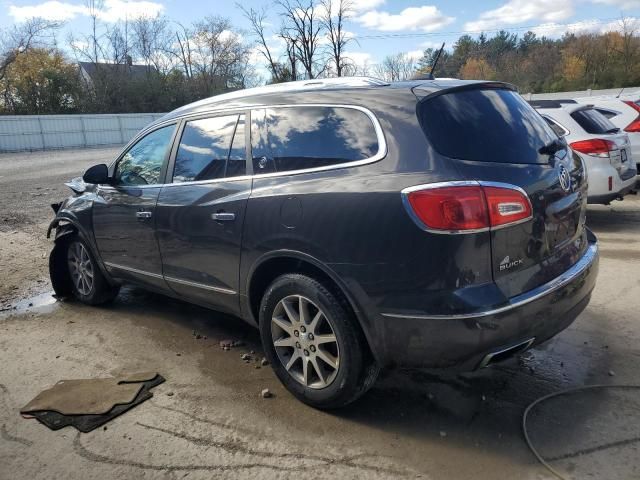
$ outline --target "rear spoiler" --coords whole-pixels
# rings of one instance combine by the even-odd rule
[[[464,91],[480,89],[505,89],[518,92],[517,86],[506,82],[490,81],[476,81],[457,85],[447,88],[432,88],[435,86],[432,82],[415,86],[411,89],[415,96],[422,102],[430,98],[446,94]],[[427,90],[424,94],[420,94],[419,89]],[[427,88],[431,85],[431,89]]]

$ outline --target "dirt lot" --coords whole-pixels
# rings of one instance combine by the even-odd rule
[[[255,350],[254,358],[261,359],[257,332],[233,318],[133,289],[125,289],[112,306],[91,309],[75,303],[52,302],[45,258],[51,245],[44,237],[52,213],[49,204],[68,195],[62,182],[81,173],[88,166],[113,158],[116,149],[0,155],[0,406],[0,479],[209,478],[218,474],[227,478],[335,478],[530,479],[553,478],[534,459],[522,437],[521,416],[527,405],[543,395],[572,387],[594,384],[640,384],[640,321],[640,199],[633,197],[609,207],[589,208],[588,222],[601,241],[601,270],[591,305],[570,328],[545,345],[491,369],[464,375],[437,375],[432,372],[386,372],[366,398],[340,412],[318,412],[294,400],[279,384],[269,367],[258,368],[258,361],[242,362],[241,355]],[[530,436],[545,458],[573,478],[640,479],[640,392],[614,390],[581,393],[548,401],[532,412]],[[61,379],[107,376],[125,370],[157,370],[168,380],[154,390],[154,398],[92,433],[80,434],[68,427],[54,433],[33,420],[22,419],[17,411],[40,391]],[[246,345],[225,352],[218,346],[221,339],[242,339]],[[258,395],[263,388],[269,388],[276,396],[265,400]]]

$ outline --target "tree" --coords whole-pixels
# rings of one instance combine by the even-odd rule
[[[172,33],[169,29],[169,21],[161,15],[153,17],[142,16],[134,20],[131,26],[132,48],[132,53],[146,64],[150,73],[154,69],[158,72],[166,74],[173,66],[172,57],[168,54],[172,48]]]
[[[568,82],[575,83],[579,81],[584,75],[585,68],[586,64],[585,61],[574,55],[570,55],[565,58],[563,69],[563,73],[564,77]]]
[[[32,48],[17,57],[7,68],[5,76],[0,82],[3,88],[5,109],[14,114],[43,114],[73,112],[78,110],[80,90],[77,69],[74,65],[68,63],[61,52],[56,49]]]
[[[274,4],[281,9],[280,14],[283,22],[280,35],[287,44],[287,46],[303,66],[306,78],[312,79],[324,72],[325,66],[319,57],[319,50],[321,35],[323,28],[322,22],[319,18],[318,5],[315,0],[276,0]]]
[[[323,11],[321,18],[321,22],[324,27],[329,42],[330,56],[335,69],[336,76],[340,78],[349,66],[349,61],[345,54],[345,50],[347,46],[353,39],[347,33],[344,28],[344,24],[352,14],[352,4],[350,0],[337,0],[337,6],[334,8],[334,1],[330,0],[321,0],[320,5]]]
[[[464,79],[471,79],[492,80],[496,78],[496,72],[488,63],[484,58],[469,58],[460,71],[460,77]]]
[[[194,75],[199,94],[203,96],[209,96],[222,91],[244,88],[243,78],[247,67],[245,60],[249,55],[249,48],[242,42],[239,32],[233,27],[228,19],[218,16],[208,16],[194,24],[191,42],[193,50],[190,68]]]
[[[32,18],[5,31],[0,31],[0,81],[4,78],[7,68],[18,59],[18,57],[33,48],[42,48],[47,46],[51,43],[54,33],[60,28],[61,24],[57,22],[48,21],[41,18]]]
[[[374,75],[386,81],[400,81],[409,79],[414,73],[416,69],[416,64],[414,60],[405,53],[400,53],[393,55],[389,55],[384,58],[382,62],[374,67]]]
[[[260,53],[266,61],[272,77],[272,81],[275,83],[282,81],[290,80],[291,73],[289,69],[286,73],[283,66],[272,53],[272,49],[268,44],[265,31],[265,24],[267,16],[267,10],[265,6],[260,10],[256,10],[252,8],[247,8],[237,2],[236,5],[243,13],[245,17],[249,22],[251,32],[255,38],[255,42]]]

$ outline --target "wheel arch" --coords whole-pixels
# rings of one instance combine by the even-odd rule
[[[63,297],[67,296],[71,293],[66,262],[66,243],[75,235],[82,239],[89,248],[101,272],[110,285],[116,285],[116,283],[109,274],[104,265],[92,237],[87,232],[76,217],[65,212],[62,210],[50,224],[47,231],[47,238],[50,238],[52,230],[55,230],[54,245],[49,257],[49,269],[52,285],[56,294]]]
[[[282,250],[268,253],[259,258],[251,268],[247,277],[246,292],[247,304],[245,310],[249,316],[249,320],[258,326],[259,321],[259,306],[264,293],[269,285],[278,277],[284,274],[291,273],[305,274],[323,283],[336,294],[343,298],[357,320],[357,325],[364,335],[369,351],[378,362],[379,358],[370,334],[364,315],[357,301],[339,276],[324,264],[312,256],[301,252],[289,250]]]

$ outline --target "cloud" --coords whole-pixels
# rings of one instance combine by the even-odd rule
[[[73,3],[51,0],[40,4],[20,6],[9,5],[9,13],[18,23],[34,17],[55,21],[68,21],[80,16],[88,16],[90,12],[84,4]],[[98,19],[111,23],[126,19],[130,20],[146,16],[152,17],[163,12],[165,7],[160,3],[145,0],[137,1],[115,0],[105,0],[103,8],[97,12]]]
[[[596,19],[576,22],[569,24],[548,23],[539,25],[530,30],[540,36],[545,36],[549,38],[555,38],[560,37],[566,33],[578,34],[593,33],[603,33],[622,30],[622,25],[620,20],[603,23]],[[639,18],[629,17],[624,20],[637,24]]]
[[[424,54],[424,50],[413,50],[405,53],[406,56],[415,62],[422,58]]]
[[[86,13],[86,7],[79,5],[56,1],[48,1],[41,4],[35,5],[18,7],[14,5],[9,5],[9,15],[19,22],[35,17],[42,18],[53,21],[65,21],[70,20],[78,16]]]
[[[619,9],[626,10],[640,8],[640,0],[592,0],[593,3],[609,5]]]
[[[391,14],[388,12],[375,10],[367,12],[354,20],[360,23],[365,27],[381,31],[393,31],[422,30],[428,32],[437,30],[453,22],[455,18],[444,15],[437,7],[425,5],[420,7],[409,7],[403,10],[398,14]]]
[[[368,11],[373,10],[377,7],[385,3],[385,0],[351,0],[350,5],[352,11],[356,13],[360,13]],[[332,0],[335,4],[339,3],[339,0]]]
[[[340,7],[341,1],[343,2],[343,6],[347,7],[348,13],[350,18],[356,15],[360,15],[366,12],[373,10],[377,7],[385,3],[386,0],[330,0],[330,4],[332,15],[332,17],[336,17]],[[324,2],[319,2],[314,8],[314,10],[319,17],[326,17],[326,10]]]
[[[533,20],[540,20],[551,23],[560,21],[571,17],[574,13],[574,0],[510,0],[499,8],[481,13],[477,20],[466,23],[464,27],[465,31],[476,32],[495,29]]]
[[[359,67],[363,67],[372,63],[373,58],[371,54],[367,52],[345,52],[345,57],[352,61],[355,65]]]
[[[103,20],[109,22],[115,22],[119,20],[132,19],[143,17],[154,17],[163,12],[165,8],[163,4],[149,1],[105,0],[104,9],[98,16]]]

